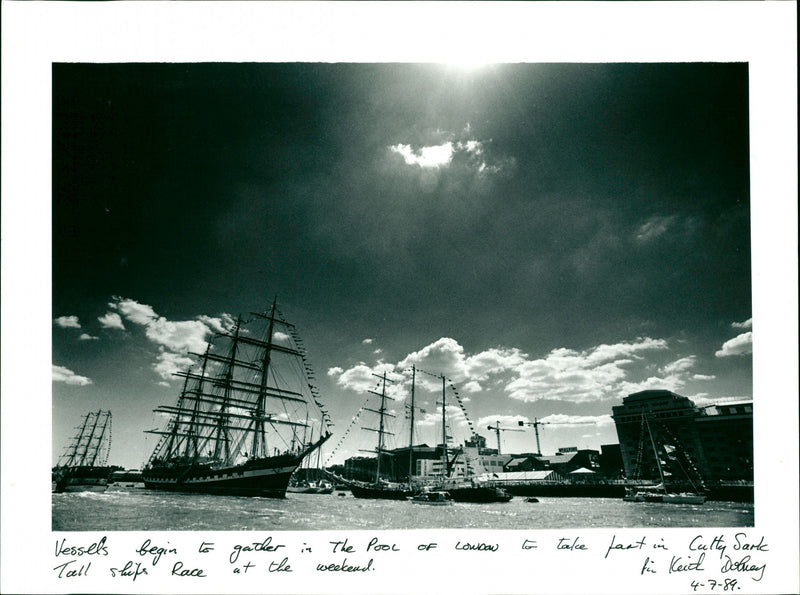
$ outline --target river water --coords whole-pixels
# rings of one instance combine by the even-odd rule
[[[485,504],[456,503],[450,506],[430,506],[414,504],[409,501],[390,501],[357,499],[347,492],[339,492],[329,495],[297,494],[289,493],[285,499],[252,498],[173,493],[111,485],[105,493],[68,493],[52,495],[52,529],[56,531],[181,531],[214,530],[226,531],[267,530],[305,531],[310,530],[419,529],[554,529],[577,528],[692,527],[754,527],[754,504],[709,501],[702,505],[687,505],[652,503],[631,503],[609,498],[539,498],[539,503],[528,503],[524,497],[515,497],[508,503]]]

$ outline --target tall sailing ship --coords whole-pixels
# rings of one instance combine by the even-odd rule
[[[291,476],[305,458],[321,446],[330,436],[331,421],[319,398],[319,392],[312,383],[313,372],[307,361],[304,347],[295,327],[285,319],[274,300],[271,309],[262,313],[252,313],[245,319],[240,316],[231,329],[216,334],[203,354],[191,354],[197,358],[197,365],[176,374],[185,380],[176,405],[163,405],[153,411],[170,416],[165,428],[147,431],[161,436],[141,475],[146,488],[185,492],[239,496],[284,497]]]
[[[650,446],[652,460],[655,464],[659,480],[659,484],[632,486],[627,489],[623,501],[634,502],[659,502],[677,504],[702,504],[706,501],[705,488],[700,474],[691,458],[679,443],[675,436],[671,436],[667,427],[663,425],[657,441],[647,415],[643,413],[641,424],[641,435],[635,468],[634,482],[638,479],[646,460],[644,453]],[[676,487],[681,489],[675,492]],[[687,484],[690,488],[686,491]]]
[[[454,502],[477,503],[488,503],[507,502],[511,500],[513,496],[503,489],[485,481],[479,482],[475,479],[472,469],[472,461],[469,461],[463,448],[458,448],[448,451],[448,438],[446,414],[447,394],[444,375],[440,375],[442,383],[442,447],[441,482],[438,489],[446,492]],[[463,454],[466,472],[466,477],[454,477],[453,471],[458,460]],[[459,408],[468,424],[472,427],[462,400],[455,393]],[[451,387],[455,392],[455,388],[451,383]]]
[[[56,492],[68,492],[85,491],[102,492],[106,490],[112,469],[106,465],[111,445],[111,425],[112,417],[110,411],[99,410],[88,413],[56,466],[52,471],[53,484]]]
[[[413,494],[410,484],[404,485],[388,481],[381,476],[381,462],[386,458],[391,459],[392,453],[385,448],[386,437],[392,434],[387,427],[386,418],[395,416],[387,410],[387,401],[394,401],[391,397],[386,394],[386,387],[387,377],[385,371],[382,376],[382,389],[380,393],[373,391],[368,391],[380,397],[380,404],[378,409],[365,408],[363,409],[378,414],[379,418],[378,428],[362,428],[369,431],[376,432],[378,440],[376,449],[372,452],[376,452],[376,470],[375,481],[371,483],[353,481],[345,482],[350,486],[353,496],[357,498],[367,498],[397,500],[405,500]],[[413,387],[412,389],[412,408],[413,406]],[[409,446],[413,446],[413,441]]]

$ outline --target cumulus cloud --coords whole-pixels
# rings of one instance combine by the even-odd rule
[[[126,330],[119,313],[110,312],[98,318],[98,320],[101,324],[103,328]]]
[[[604,399],[618,396],[627,374],[625,367],[636,359],[640,359],[639,352],[667,349],[667,341],[644,337],[632,342],[625,342],[613,345],[603,345],[581,352],[564,348],[552,350],[545,358],[525,362],[517,368],[518,377],[506,385],[506,390],[512,398],[524,401],[533,401],[546,399],[584,402]]]
[[[87,377],[78,375],[71,370],[63,366],[59,366],[52,364],[52,380],[55,382],[62,382],[69,385],[84,386],[92,384],[92,380]]]
[[[538,420],[543,423],[557,425],[564,427],[572,427],[584,425],[606,426],[613,425],[614,422],[610,415],[582,416],[559,414],[552,414]]]
[[[743,322],[734,322],[730,325],[734,328],[741,329],[751,329],[752,327],[752,318],[749,319]]]
[[[679,374],[693,368],[696,362],[696,357],[692,355],[692,356],[685,357],[668,364],[662,368],[662,372],[667,375],[674,375]]]
[[[673,225],[676,218],[675,216],[653,216],[638,228],[635,234],[636,240],[641,243],[648,243],[653,241],[666,234]]]
[[[130,321],[140,325],[147,325],[158,317],[151,306],[139,303],[134,300],[121,298],[115,296],[115,302],[110,303],[109,306],[118,310],[120,314]]]
[[[527,355],[516,348],[502,349],[504,348],[490,348],[490,349],[466,358],[465,363],[467,376],[478,381],[486,381],[491,374],[497,374],[510,369],[514,369],[526,361]]]
[[[145,334],[150,340],[175,352],[191,352],[200,353],[204,351],[207,343],[207,338],[211,331],[204,323],[198,320],[180,321],[170,321],[161,317],[152,321],[146,326]]]
[[[410,354],[399,363],[398,367],[402,369],[415,365],[419,368],[444,375],[455,382],[460,382],[468,376],[463,347],[455,339],[443,337],[417,351]],[[422,385],[435,386],[434,380],[422,375],[420,378]]]
[[[131,299],[116,296],[110,306],[117,310],[120,314],[110,313],[106,316],[121,316],[128,321],[144,327],[146,337],[153,342],[162,347],[174,352],[192,352],[199,353],[204,351],[210,335],[216,332],[226,332],[231,330],[236,322],[227,314],[223,314],[218,317],[213,317],[202,315],[193,320],[173,321],[157,314],[152,306],[140,303]]]
[[[114,295],[109,307],[113,310],[98,319],[105,328],[113,328],[126,329],[123,320],[143,328],[145,337],[160,348],[153,368],[162,379],[169,379],[176,371],[186,368],[194,362],[186,353],[199,353],[204,352],[211,334],[230,331],[236,323],[229,314],[222,314],[217,317],[202,315],[190,320],[173,321],[159,315],[152,306],[140,303],[135,300]]]
[[[714,375],[694,374],[692,377],[693,380],[697,380],[701,381],[706,380],[713,380],[717,377]]]
[[[680,390],[685,384],[685,378],[676,374],[671,376],[653,376],[639,382],[624,382],[619,385],[618,391],[620,396],[627,395],[647,390],[668,390],[674,392]]]
[[[398,379],[403,380],[397,375],[391,374],[394,370],[394,365],[381,362],[374,366],[369,366],[362,362],[355,366],[345,371],[338,367],[328,369],[328,375],[335,378],[338,385],[346,389],[361,393],[378,390],[381,380],[377,377],[386,372],[389,379],[393,380]],[[391,395],[397,393],[397,383],[387,383],[387,394]]]
[[[619,397],[624,391],[637,386],[628,380],[628,368],[643,359],[645,353],[667,350],[668,346],[666,340],[641,337],[632,341],[601,345],[582,352],[565,348],[554,349],[543,358],[532,359],[518,348],[495,347],[473,354],[467,354],[464,349],[455,339],[444,337],[408,355],[396,364],[394,371],[404,374],[406,390],[409,383],[409,369],[413,365],[420,371],[442,374],[464,394],[474,394],[482,391],[488,386],[499,387],[512,398],[528,402],[547,399],[577,402],[587,402]],[[362,392],[372,387],[375,382],[373,375],[379,368],[361,363],[346,370],[339,367],[331,368],[328,372],[341,386]],[[688,356],[665,365],[660,372],[664,378],[654,378],[649,381],[653,384],[669,382],[668,388],[682,385],[695,362],[695,356]],[[417,373],[417,387],[433,392],[441,391],[441,379],[427,374]],[[382,369],[392,368],[391,364],[381,364]]]
[[[483,141],[472,138],[468,138],[464,140],[445,140],[442,144],[413,147],[409,144],[398,143],[389,147],[390,151],[401,156],[406,164],[417,166],[423,169],[441,169],[460,164],[480,177],[503,172],[513,172],[517,163],[513,157],[491,156],[487,150],[487,145],[492,141]],[[469,135],[469,126],[461,133],[453,133],[437,130],[437,135],[443,138]]]
[[[752,332],[747,332],[725,342],[720,349],[715,353],[716,357],[727,357],[731,356],[744,355],[752,353]]]
[[[452,142],[446,142],[442,144],[431,146],[424,146],[413,150],[409,144],[398,144],[389,147],[391,151],[396,153],[402,156],[406,164],[411,165],[417,165],[423,168],[437,168],[449,165],[452,159],[454,148]]]
[[[82,333],[79,337],[79,340],[98,340],[98,336],[93,336],[86,333]]]
[[[81,328],[78,317],[73,315],[71,316],[62,316],[54,319],[54,323],[58,326],[62,328]]]
[[[153,368],[159,376],[166,381],[172,377],[176,372],[187,369],[196,362],[191,357],[184,355],[162,350],[157,357],[157,361],[153,364]]]
[[[447,423],[450,429],[465,427],[468,423],[461,408],[455,405],[445,405],[445,415],[447,419]],[[426,427],[440,427],[442,422],[441,405],[440,403],[437,411],[433,411],[427,410],[423,413],[421,418],[416,421],[415,426]],[[438,437],[441,438],[441,432]]]
[[[220,333],[227,332],[233,329],[236,322],[229,314],[223,313],[218,317],[214,317],[203,315],[198,316],[197,319],[207,325],[213,332]]]

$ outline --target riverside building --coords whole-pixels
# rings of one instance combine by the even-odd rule
[[[705,481],[753,481],[753,401],[732,402],[700,407],[688,398],[666,390],[646,390],[624,397],[622,405],[614,406],[612,416],[615,422],[625,474],[630,479],[658,479],[653,445],[657,446],[662,457],[676,449],[681,449],[696,472]]]

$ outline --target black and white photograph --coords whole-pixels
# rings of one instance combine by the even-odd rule
[[[231,3],[232,13],[217,3],[124,3],[101,5],[56,2],[47,10],[6,1],[3,12],[52,36],[53,44],[23,59],[18,48],[35,45],[4,27],[3,137],[3,592],[289,593],[790,592],[797,581],[797,281],[796,88],[783,74],[797,59],[773,60],[797,40],[776,35],[773,48],[736,35],[749,24],[760,33],[795,6],[692,12],[692,3],[673,3],[688,46],[674,47],[665,32],[644,44],[642,14],[628,26],[614,16],[654,3],[621,3],[595,28],[601,3],[564,4],[539,13],[540,3],[469,3],[389,3]],[[715,46],[701,32],[723,15],[732,25],[714,32]],[[561,25],[547,33],[539,16]],[[567,7],[587,7],[575,22]]]
[[[747,64],[181,64],[54,64],[53,69],[53,420],[54,530],[326,529],[457,527],[511,528],[529,521],[541,527],[742,526],[753,525],[752,330]],[[248,496],[279,498],[282,502],[249,501]]]

